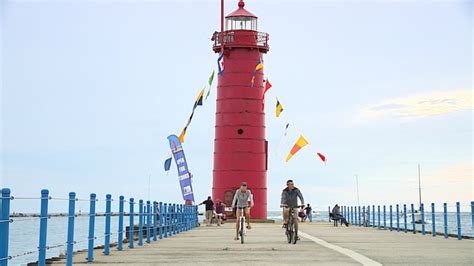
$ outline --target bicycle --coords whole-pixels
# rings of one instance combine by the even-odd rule
[[[294,211],[295,208],[289,208],[289,215],[285,233],[289,244],[296,244],[296,243],[298,239],[298,223],[295,222]],[[303,206],[299,206],[297,207],[301,207]],[[284,207],[286,206],[281,206]]]

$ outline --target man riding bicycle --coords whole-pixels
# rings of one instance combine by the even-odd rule
[[[280,207],[284,207],[283,215],[284,219],[284,226],[285,228],[288,224],[289,216],[289,212],[290,208],[293,209],[293,214],[296,225],[297,227],[298,221],[298,207],[300,206],[304,206],[304,199],[302,194],[300,190],[294,186],[293,180],[289,180],[286,182],[287,186],[282,192],[281,197],[281,203]],[[302,205],[298,205],[298,197],[300,200]]]
[[[240,188],[235,192],[234,197],[232,203],[232,208],[237,207],[236,216],[236,235],[235,240],[239,240],[239,236],[240,220],[241,213],[239,210],[243,209],[244,211],[245,218],[247,222],[247,229],[251,229],[250,222],[250,209],[254,206],[253,195],[252,195],[250,190],[247,189],[247,185],[246,182],[242,182]],[[250,207],[248,204],[249,200],[250,202]]]

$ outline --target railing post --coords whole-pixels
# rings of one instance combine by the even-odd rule
[[[366,227],[367,225],[367,213],[364,205],[362,208],[362,226]]]
[[[178,204],[178,215],[179,213],[178,218],[178,233],[181,233],[182,231],[182,205],[180,204]]]
[[[170,202],[168,205],[168,235],[171,236],[172,236],[173,230],[173,208],[172,208],[173,206]]]
[[[198,217],[198,206],[196,205],[194,206],[195,210],[194,209],[195,213],[195,226],[196,228],[199,224]]]
[[[177,231],[177,208],[176,204],[173,204],[173,235],[176,235]]]
[[[187,206],[185,203],[183,206],[183,219],[184,227],[184,231],[188,231],[187,222]]]
[[[471,201],[471,230],[474,231],[474,201]]]
[[[38,257],[38,265],[41,266],[45,266],[46,254],[47,232],[48,210],[49,192],[46,188],[41,191],[41,199],[40,222],[40,226],[39,241],[38,252],[39,250]]]
[[[70,192],[69,195],[69,205],[68,220],[68,224],[67,245],[67,256],[66,265],[68,266],[72,266],[73,262],[73,258],[74,238],[74,232],[75,210],[75,206],[76,196],[75,192]]]
[[[158,204],[155,200],[153,203],[153,241],[157,241],[157,225],[158,211]]]
[[[111,203],[112,199],[110,194],[107,194],[106,197],[106,204],[105,223],[105,231],[104,248],[104,252],[103,252],[106,256],[110,254],[110,233],[111,213]]]
[[[88,262],[92,262],[94,259],[94,252],[93,254],[94,248],[94,242],[95,238],[94,234],[95,224],[95,216],[96,194],[92,193],[90,195],[89,222],[89,226],[88,243],[88,254],[87,258],[86,258]]]
[[[181,204],[181,225],[182,225],[181,227],[183,232],[186,231],[185,220],[185,205],[183,204]]]
[[[389,218],[390,224],[390,231],[394,230],[393,229],[393,219],[392,215],[393,217],[392,205],[389,205],[389,212],[390,220]]]
[[[354,218],[353,220],[354,213],[353,212],[354,208],[355,207],[351,206],[350,215],[350,219],[352,224],[354,224]]]
[[[396,218],[397,224],[397,232],[400,232],[400,215],[399,204],[396,204],[396,216],[397,220]]]
[[[412,221],[413,234],[416,234],[416,230],[415,217],[414,204],[411,204]]]
[[[407,208],[405,203],[403,206],[404,211],[403,209],[404,217],[404,232],[407,233]]]
[[[175,230],[177,235],[178,234],[180,233],[180,217],[179,208],[179,204],[176,204],[175,207],[175,213],[176,213],[175,217],[176,225],[175,227],[177,228]]]
[[[357,206],[354,206],[353,209],[353,221],[356,226],[357,224]]]
[[[150,228],[151,222],[151,202],[149,201],[146,202],[147,217],[146,234],[146,243],[150,243],[151,241],[151,226]]]
[[[435,204],[433,203],[431,203],[432,219],[432,236],[435,237],[436,235],[436,224],[435,217],[436,219],[435,214]]]
[[[130,198],[129,203],[129,243],[128,247],[130,248],[134,248],[134,198]]]
[[[372,208],[373,212],[372,210],[372,222],[373,220],[372,225],[374,228],[376,226],[375,221],[375,205],[373,205]]]
[[[138,246],[142,246],[143,244],[143,200],[140,199],[139,202],[139,213],[138,238]]]
[[[456,202],[456,210],[457,226],[457,234],[458,240],[460,240],[462,239],[461,230],[461,226],[460,209],[460,203],[458,202]]]
[[[386,205],[383,205],[383,225],[385,231],[387,229],[386,222]]]
[[[10,212],[10,208],[11,192],[9,188],[4,188],[0,191],[2,192],[1,198],[0,221],[0,235],[3,235],[0,239],[0,266],[7,266],[8,264],[9,256],[8,252],[9,236]]]
[[[188,205],[186,205],[186,209],[187,225],[187,230],[188,232],[191,228],[191,218],[190,214],[191,214],[190,210],[190,206]]]
[[[331,222],[330,214],[331,212],[331,208],[332,207],[328,206],[328,222]]]
[[[192,205],[190,206],[191,224],[191,228],[193,229],[198,225],[195,222],[195,217],[194,219],[195,212],[194,214],[195,209],[194,205]]]
[[[368,205],[367,208],[367,227],[370,227],[370,212],[371,214],[370,209],[370,205]]]
[[[425,229],[425,224],[424,209],[424,205],[422,202],[420,206],[421,217],[422,233],[422,235],[425,235],[426,234]]]
[[[444,203],[443,206],[443,212],[444,228],[444,237],[447,238],[448,238],[448,227],[447,210],[447,203]]]
[[[380,209],[380,205],[377,206],[378,210],[378,223],[377,227],[379,230],[381,226],[380,221],[381,214]]]
[[[163,214],[163,224],[164,238],[167,238],[168,236],[168,204],[166,203],[164,203]]]
[[[119,208],[118,235],[118,241],[117,250],[121,251],[122,249],[123,251],[123,228],[124,210],[124,196],[119,196]]]
[[[163,203],[161,202],[159,202],[159,218],[158,216],[159,220],[159,239],[162,239],[163,237],[163,218],[164,212]]]
[[[183,206],[183,215],[184,231],[187,231],[188,229],[187,220],[188,222],[187,217],[187,206],[185,203]]]
[[[361,226],[362,226],[361,215],[361,208],[362,207],[358,206],[358,225]]]

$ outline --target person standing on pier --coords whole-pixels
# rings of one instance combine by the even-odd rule
[[[237,207],[236,216],[236,236],[233,240],[239,240],[240,217],[240,209],[243,209],[244,211],[245,218],[247,222],[247,229],[251,229],[250,220],[250,210],[254,205],[253,196],[251,192],[247,187],[247,183],[246,182],[242,182],[240,188],[235,192],[234,197],[232,203],[232,208],[233,210],[236,206]],[[250,205],[249,207],[249,203],[250,201]]]
[[[219,227],[222,223],[223,215],[225,207],[225,206],[220,199],[218,199],[215,207],[217,219],[217,224]]]
[[[305,221],[307,217],[308,220],[309,218],[309,222],[312,222],[312,209],[310,205],[311,204],[307,204],[307,206],[305,208],[306,214]]]
[[[207,226],[209,226],[211,225],[211,221],[214,213],[214,203],[212,200],[211,196],[208,196],[208,199],[199,204],[199,206],[204,204],[205,205],[206,213],[206,220]]]

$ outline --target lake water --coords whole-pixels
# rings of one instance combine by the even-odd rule
[[[10,231],[9,254],[14,256],[30,252],[34,253],[13,258],[9,261],[9,265],[24,265],[29,262],[37,261],[38,234],[39,230],[39,218],[13,218],[14,222],[10,224]],[[47,245],[52,246],[63,245],[61,246],[47,250],[47,257],[57,256],[62,253],[64,254],[66,249],[65,243],[67,238],[67,217],[53,217],[48,220],[48,228]],[[87,248],[88,228],[89,217],[85,216],[78,216],[75,221],[75,241],[77,242],[74,247],[75,251]],[[99,216],[95,222],[95,230],[97,238],[95,241],[95,246],[104,245],[105,217]],[[462,229],[462,235],[474,236],[471,221],[471,213],[462,213],[461,217]],[[448,213],[448,231],[453,234],[457,234],[456,218],[454,213]],[[118,217],[114,216],[111,219],[111,242],[117,242]],[[328,215],[327,211],[316,211],[313,215],[313,221],[324,222],[328,222]],[[443,232],[443,218],[442,213],[436,213],[436,232]],[[282,221],[282,211],[268,211],[268,218],[278,221]],[[77,261],[85,260],[85,254],[73,258]],[[426,216],[427,222],[431,223],[431,213]],[[426,230],[431,232],[431,224],[426,224]],[[128,222],[128,217],[124,217],[124,229]],[[403,218],[399,220],[401,228],[403,228]],[[394,228],[396,226],[396,219],[394,216],[393,221]],[[417,229],[421,231],[421,225],[417,224]],[[199,216],[201,222],[204,216]],[[387,228],[390,222],[387,218]],[[411,229],[411,224],[408,224],[408,228]],[[382,226],[384,221],[381,221]]]

